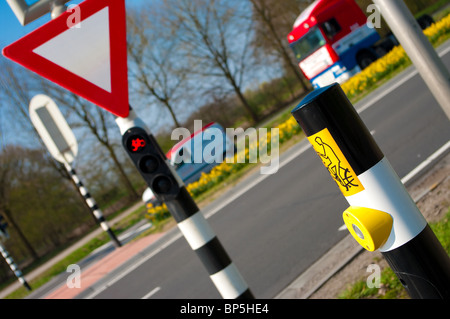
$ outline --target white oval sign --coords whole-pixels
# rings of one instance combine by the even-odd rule
[[[70,163],[74,161],[78,151],[78,147],[76,139],[70,127],[54,101],[49,97],[42,94],[34,96],[30,103],[29,110],[31,120],[36,129],[52,156],[61,163]]]

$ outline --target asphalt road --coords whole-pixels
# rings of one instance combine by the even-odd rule
[[[284,154],[280,160],[282,166],[276,174],[265,177],[255,175],[233,190],[231,196],[247,186],[248,190],[227,204],[223,198],[203,210],[205,215],[215,214],[208,219],[223,245],[242,274],[256,298],[272,298],[283,289],[346,235],[347,231],[337,231],[343,223],[341,214],[348,205],[312,148],[304,140]],[[360,115],[384,153],[400,177],[404,176],[450,139],[450,127],[448,119],[418,75],[410,68],[356,105],[356,109],[363,109]],[[128,299],[153,298],[221,298],[198,258],[178,231],[174,230],[153,247],[145,261],[128,273],[125,268],[106,277],[95,287],[80,294],[77,298]],[[450,54],[446,53],[443,60],[450,69]],[[450,46],[448,41],[442,50]]]

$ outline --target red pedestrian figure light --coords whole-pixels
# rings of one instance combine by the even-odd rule
[[[144,147],[145,147],[146,144],[144,139],[138,138],[136,138],[132,140],[132,147],[133,147],[132,151],[135,152],[139,150]]]

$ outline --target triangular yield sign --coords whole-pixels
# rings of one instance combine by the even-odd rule
[[[127,68],[126,26],[125,0],[86,0],[80,4],[77,10],[68,11],[12,44],[3,49],[3,55],[27,68],[120,117],[127,117],[129,112]],[[81,16],[73,16],[77,13]],[[74,24],[74,20],[79,22]]]

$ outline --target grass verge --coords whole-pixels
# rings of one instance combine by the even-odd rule
[[[365,280],[359,280],[347,289],[342,292],[338,297],[340,299],[409,299],[409,296],[404,288],[391,268],[387,267],[382,270],[381,275],[381,288],[368,288],[367,284]],[[450,208],[444,218],[440,221],[435,223],[431,223],[430,226],[445,250],[450,256]]]

